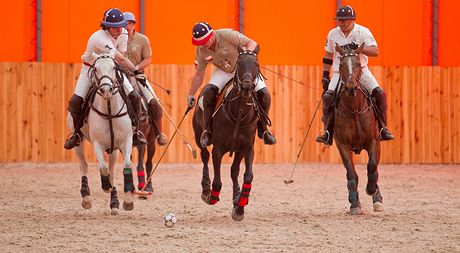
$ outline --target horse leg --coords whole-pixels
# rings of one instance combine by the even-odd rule
[[[242,221],[244,218],[244,209],[247,204],[248,204],[249,196],[252,186],[253,174],[252,167],[254,156],[254,151],[253,147],[251,147],[244,157],[246,170],[245,171],[244,176],[244,180],[238,202],[233,204],[235,205],[234,206],[232,212],[232,219],[235,221]]]
[[[125,143],[125,144],[121,146],[121,149],[123,157],[123,163],[124,187],[125,197],[123,203],[123,209],[127,211],[133,210],[134,206],[132,193],[134,192],[133,176],[132,172],[131,163],[131,158],[130,158],[132,150],[132,145],[131,138],[128,138]]]
[[[110,192],[112,188],[112,186],[110,182],[109,174],[109,170],[106,163],[104,156],[104,151],[100,144],[98,142],[94,142],[93,144],[94,150],[95,155],[99,163],[99,168],[101,179],[101,186],[104,192]]]
[[[368,181],[366,188],[366,193],[372,197],[373,203],[373,208],[375,212],[379,212],[383,211],[383,198],[380,191],[378,184],[378,165],[380,157],[380,142],[375,147],[371,148],[368,152],[369,159],[367,167],[367,171]]]
[[[359,196],[357,188],[358,182],[358,176],[354,167],[352,155],[350,151],[342,144],[337,144],[343,163],[347,171],[346,178],[347,176],[347,186],[349,194],[348,199],[351,205],[350,208],[350,214],[354,215],[361,214],[361,207],[359,199]]]
[[[238,152],[236,152],[235,155],[233,162],[231,166],[231,177],[233,184],[233,202],[235,206],[238,202],[240,195],[240,186],[238,180],[238,178],[240,170],[240,164],[243,157],[242,153]]]
[[[155,142],[155,138],[154,131],[150,131],[149,136],[148,134],[147,154],[146,165],[147,177],[148,177],[152,178],[150,176],[152,172],[153,164],[153,157],[155,153],[156,149]],[[152,192],[153,194],[152,180],[150,180],[147,182],[146,191],[148,192]]]
[[[144,188],[145,184],[145,176],[143,164],[145,151],[145,145],[139,145],[138,147],[137,145],[138,155],[138,160],[137,167],[136,172],[137,170],[138,184],[138,189],[139,191]]]
[[[209,175],[209,169],[208,165],[210,154],[207,148],[202,148],[201,146],[197,146],[200,148],[200,154],[203,165],[202,174],[201,187],[202,185],[202,192],[201,196],[202,200],[208,204],[209,204],[209,201],[211,193],[211,183]],[[199,144],[199,140],[198,138],[198,142]]]
[[[77,156],[80,161],[81,183],[81,187],[80,191],[82,199],[82,207],[85,209],[90,209],[92,206],[90,195],[90,189],[88,184],[88,180],[87,176],[88,166],[84,153],[84,144],[83,142],[78,146],[74,148],[76,156]]]
[[[221,150],[217,148],[213,148],[212,153],[213,166],[214,172],[214,176],[212,184],[212,187],[210,195],[207,195],[205,202],[210,205],[214,205],[220,200],[219,197],[222,186],[221,177],[221,169],[220,171],[222,156],[223,156]]]
[[[109,175],[110,183],[111,185],[115,185],[114,181],[115,173],[115,165],[118,159],[118,150],[116,150],[109,155]],[[110,202],[109,206],[111,210],[111,214],[113,215],[117,215],[119,210],[119,203],[117,195],[116,187],[112,187],[112,189],[110,193]]]

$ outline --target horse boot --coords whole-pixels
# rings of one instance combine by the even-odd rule
[[[269,120],[268,117],[269,112],[271,103],[271,98],[267,88],[265,87],[256,92],[257,100],[261,108],[262,112],[265,116],[260,119],[257,123],[258,133],[258,137],[262,139],[263,139],[265,145],[272,145],[276,144],[276,139],[272,132],[268,130],[267,124]]]
[[[157,142],[160,146],[164,146],[168,143],[168,139],[166,135],[162,132],[162,120],[163,112],[161,107],[155,97],[154,99],[151,99],[148,105],[153,124],[156,126],[154,126]]]
[[[83,124],[83,121],[82,116],[83,110],[82,106],[84,101],[81,97],[75,94],[73,94],[73,95],[69,101],[68,110],[70,113],[73,119],[74,131],[71,136],[67,139],[64,145],[65,150],[66,149],[71,149],[79,145],[81,142],[83,136],[80,130]]]
[[[202,94],[203,98],[203,122],[204,130],[200,138],[200,145],[204,148],[211,145],[212,139],[212,117],[214,113],[218,95],[219,91],[218,87],[212,84],[208,84],[203,90]]]
[[[387,102],[386,95],[384,91],[381,87],[377,87],[372,90],[372,96],[374,97],[380,116],[377,116],[378,124],[379,122],[380,136],[381,140],[390,140],[394,139],[394,137],[391,133],[389,129],[387,127]]]
[[[132,121],[132,126],[134,127],[133,140],[132,145],[135,146],[143,145],[147,144],[145,137],[141,131],[139,131],[139,116],[141,112],[141,97],[139,93],[135,90],[134,90],[129,94],[129,98],[133,108],[134,108],[134,112],[129,113]],[[129,109],[128,112],[130,111]]]
[[[322,108],[323,114],[322,121],[324,125],[324,129],[317,135],[316,140],[316,141],[320,143],[324,143],[326,145],[332,145],[333,141],[333,126],[332,121],[333,123],[333,117],[331,108],[331,104],[334,91],[332,90],[327,90],[322,96]]]

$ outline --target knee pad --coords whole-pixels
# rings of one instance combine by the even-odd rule
[[[77,115],[81,112],[83,103],[85,101],[81,97],[75,94],[73,94],[73,95],[69,101],[68,107],[68,111],[72,114],[70,115]]]
[[[261,107],[265,110],[269,109],[271,104],[271,97],[269,93],[267,88],[265,87],[256,92],[257,94],[257,99],[260,104]]]
[[[130,98],[133,99],[137,100],[141,99],[141,97],[138,91],[137,90],[133,90],[129,95]]]
[[[151,111],[153,119],[158,119],[162,117],[163,113],[162,109],[159,104],[155,99],[152,99],[149,103],[149,107],[152,112]]]
[[[322,96],[323,105],[330,105],[331,103],[331,102],[333,95],[334,91],[330,90],[329,90],[325,92]]]
[[[372,94],[370,94],[374,97],[377,95],[383,94],[385,93],[383,89],[382,88],[378,86],[379,87],[377,87],[372,90]]]
[[[219,92],[219,88],[216,86],[212,84],[207,84],[203,90],[202,92],[203,100],[203,104],[206,106],[214,106],[216,100]]]

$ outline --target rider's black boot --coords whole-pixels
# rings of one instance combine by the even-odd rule
[[[333,123],[332,125],[333,119],[330,117],[333,117],[331,108],[331,104],[333,95],[333,91],[332,90],[328,90],[323,94],[322,99],[322,108],[323,114],[322,121],[324,125],[324,129],[317,135],[316,140],[318,142],[323,143],[326,145],[332,145],[333,141]]]
[[[64,145],[65,150],[66,149],[71,149],[77,146],[81,143],[83,136],[80,130],[83,124],[82,112],[83,112],[82,108],[83,104],[83,98],[82,98],[75,94],[74,93],[69,102],[68,109],[73,119],[74,131],[71,136],[67,139]]]
[[[134,129],[133,137],[133,141],[132,145],[135,146],[143,145],[147,144],[147,142],[144,135],[139,129],[139,115],[141,112],[141,97],[137,91],[133,90],[129,95],[129,96],[134,112],[131,112],[130,115]]]
[[[259,120],[257,124],[258,130],[258,137],[263,139],[264,140],[264,144],[268,145],[272,145],[276,144],[276,139],[272,132],[268,130],[268,127],[267,127],[269,119],[268,118],[271,102],[271,98],[267,88],[266,87],[261,89],[256,92],[257,96],[257,100],[260,106],[262,111],[267,117],[263,117]]]
[[[384,91],[381,87],[377,87],[373,89],[372,94],[376,102],[376,104],[380,113],[380,117],[377,116],[379,125],[380,132],[380,136],[381,140],[390,140],[394,139],[394,137],[391,133],[389,129],[387,127],[387,102],[386,95]]]
[[[203,122],[204,130],[200,138],[200,143],[202,147],[206,147],[212,144],[212,116],[215,110],[215,108],[219,91],[218,87],[212,84],[208,84],[203,90],[202,94],[203,98]]]

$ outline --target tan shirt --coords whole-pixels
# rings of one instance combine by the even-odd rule
[[[244,35],[232,29],[219,29],[214,31],[214,35],[216,38],[216,45],[215,52],[209,49],[201,46],[197,47],[196,52],[196,58],[197,70],[205,70],[208,63],[212,62],[215,66],[228,73],[232,73],[235,68],[238,55],[237,46],[242,46],[247,44],[250,39]]]
[[[148,37],[140,33],[137,32],[136,31],[131,39],[129,39],[127,49],[126,56],[134,65],[138,65],[142,60],[148,57],[151,57],[152,53],[149,40]]]

